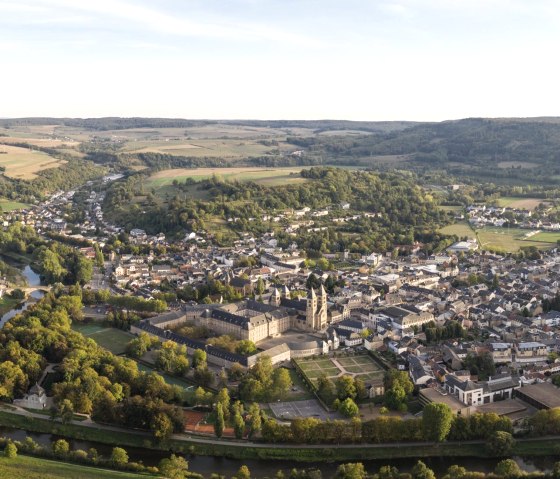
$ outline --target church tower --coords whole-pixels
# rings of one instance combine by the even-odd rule
[[[311,329],[315,329],[315,317],[317,309],[317,297],[314,288],[311,288],[309,292],[307,297],[306,312],[306,324],[307,328]]]
[[[270,304],[277,307],[280,306],[281,298],[281,297],[280,293],[276,287],[275,287],[271,296],[270,300]]]
[[[314,329],[318,330],[322,330],[326,328],[327,324],[327,294],[322,284],[319,291],[318,302],[318,307],[316,315],[315,325]]]
[[[283,291],[283,297],[286,299],[290,299],[291,297],[289,288],[285,284]]]

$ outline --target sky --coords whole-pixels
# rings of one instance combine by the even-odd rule
[[[0,117],[47,116],[64,117],[136,116],[211,119],[317,119],[437,121],[470,117],[507,117],[560,116],[559,74],[560,0],[123,0],[0,0]]]

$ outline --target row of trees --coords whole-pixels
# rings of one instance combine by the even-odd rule
[[[383,416],[367,421],[354,417],[349,421],[338,420],[325,422],[315,418],[301,418],[293,420],[290,425],[283,425],[271,419],[263,421],[262,435],[264,441],[276,443],[290,442],[316,444],[362,443],[382,443],[428,441],[442,442],[448,439],[456,440],[489,439],[499,432],[503,432],[512,435],[512,422],[506,417],[500,417],[495,414],[477,414],[467,417],[455,416],[447,405],[432,402],[424,408],[423,417],[404,420],[397,416]]]

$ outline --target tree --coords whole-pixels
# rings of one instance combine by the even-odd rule
[[[170,437],[173,431],[173,425],[169,417],[166,413],[162,412],[157,412],[152,418],[150,422],[150,429],[152,433],[157,440],[162,440],[166,439]]]
[[[225,427],[224,414],[222,406],[222,404],[218,403],[216,407],[216,416],[214,424],[214,428],[215,434],[218,438],[221,438]]]
[[[339,465],[337,469],[335,474],[334,479],[364,479],[368,476],[362,463],[348,463]]]
[[[72,402],[68,399],[64,399],[58,406],[58,413],[61,418],[62,424],[67,424],[71,422],[73,418],[74,411],[74,407]]]
[[[260,431],[262,424],[260,407],[259,407],[258,403],[252,403],[249,407],[248,413],[249,423],[249,437],[251,438],[256,432]]]
[[[449,406],[441,403],[431,403],[426,405],[423,412],[422,421],[423,436],[426,440],[440,442],[445,440],[450,431],[453,419],[453,414]]]
[[[498,457],[501,456],[505,456],[510,454],[515,444],[515,441],[513,437],[510,433],[503,431],[496,431],[489,437],[486,444],[488,449],[491,454]]]
[[[249,340],[240,340],[237,344],[235,351],[236,353],[241,355],[248,356],[254,354],[257,350],[257,348],[253,341]]]
[[[170,479],[186,479],[188,472],[188,462],[182,457],[171,454],[170,458],[162,459],[159,464],[159,468],[160,472],[165,478]]]
[[[514,460],[510,459],[506,459],[501,461],[497,464],[494,472],[497,475],[507,479],[514,478],[518,477],[522,475],[522,471]]]
[[[413,479],[436,479],[434,471],[427,467],[425,463],[419,460],[413,468],[411,472]]]
[[[238,412],[234,417],[233,422],[235,437],[238,439],[242,439],[245,429],[245,422],[242,417]]]
[[[126,450],[122,448],[118,447],[114,447],[112,450],[110,458],[110,462],[114,465],[118,467],[121,467],[127,464],[129,459]]]
[[[443,479],[462,479],[467,475],[467,471],[464,467],[456,465],[451,465],[448,469],[446,474]]]
[[[192,359],[192,367],[196,369],[200,366],[205,367],[206,367],[207,363],[207,354],[204,350],[200,349],[196,349],[193,354]]]
[[[234,475],[235,479],[251,479],[250,471],[246,465],[242,465],[239,469],[238,472]]]
[[[399,472],[397,468],[393,466],[382,466],[379,470],[378,475],[379,479],[398,479],[399,477]]]
[[[323,373],[318,379],[317,388],[318,386],[317,394],[326,404],[330,406],[336,398],[337,391],[334,382],[330,379]]]
[[[357,416],[359,413],[359,409],[355,402],[349,397],[340,403],[338,410],[342,415],[349,418]]]
[[[218,393],[216,397],[216,403],[218,403],[222,405],[222,410],[224,414],[225,419],[229,419],[230,400],[230,396],[227,388],[222,388]]]
[[[7,458],[12,459],[17,457],[17,451],[18,453],[17,446],[11,441],[9,441],[6,445],[4,451],[4,456]]]
[[[336,379],[336,383],[337,396],[341,401],[347,398],[355,399],[356,395],[356,389],[353,377],[346,375],[344,375]]]
[[[292,381],[290,377],[289,371],[285,368],[282,367],[275,370],[273,374],[273,397],[283,399],[289,391],[292,386]]]
[[[60,458],[64,457],[68,454],[69,450],[69,444],[66,440],[62,439],[59,439],[52,444],[52,450],[55,456]]]

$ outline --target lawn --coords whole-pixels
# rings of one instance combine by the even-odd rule
[[[29,207],[29,205],[24,203],[2,199],[0,199],[0,211],[9,212],[11,211],[24,209]]]
[[[135,337],[132,334],[116,328],[106,327],[98,323],[92,322],[87,323],[72,323],[72,329],[81,333],[85,336],[94,340],[101,346],[115,354],[122,354],[125,352],[127,343]]]
[[[344,372],[353,374],[367,382],[371,381],[378,382],[382,380],[384,372],[368,355],[361,355],[357,356],[352,356],[335,358],[313,359],[301,359],[296,361],[297,365],[301,368],[310,380],[314,382],[323,374],[333,380]]]
[[[442,233],[446,235],[455,235],[459,237],[459,238],[466,237],[470,238],[475,239],[475,234],[473,230],[470,225],[466,222],[461,222],[450,225],[444,227],[439,230]]]
[[[5,297],[0,298],[0,316],[2,316],[9,311],[15,308],[21,301],[22,300],[13,299],[7,296],[3,296]]]
[[[5,167],[4,175],[11,178],[30,180],[36,178],[36,173],[45,169],[58,167],[65,163],[65,161],[57,159],[43,152],[15,146],[0,144],[0,167]]]
[[[116,471],[54,461],[42,458],[37,458],[19,455],[19,456],[10,460],[0,456],[0,477],[3,479],[58,479],[62,478],[83,479],[136,479],[154,476],[136,474],[132,473]]]

